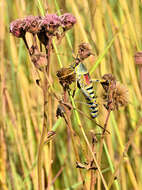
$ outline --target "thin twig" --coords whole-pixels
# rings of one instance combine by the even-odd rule
[[[43,124],[42,133],[41,135],[39,147],[38,152],[38,159],[37,163],[38,169],[38,190],[42,190],[42,155],[44,143],[46,134],[47,134],[47,113],[46,115],[47,109],[47,92],[44,88],[43,91],[43,97],[44,101],[43,99],[44,103],[44,110],[43,115],[44,113]]]

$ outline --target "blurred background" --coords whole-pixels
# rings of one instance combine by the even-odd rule
[[[39,142],[42,128],[43,114],[43,95],[41,89],[35,84],[36,74],[27,51],[22,40],[14,37],[9,32],[9,25],[11,21],[31,15],[41,15],[46,12],[51,13],[63,14],[67,12],[71,13],[76,17],[77,21],[73,29],[67,32],[69,41],[65,38],[56,46],[58,50],[58,55],[54,51],[51,55],[51,73],[54,90],[60,98],[63,92],[55,73],[60,69],[57,57],[60,56],[63,67],[67,67],[73,62],[72,52],[77,52],[77,48],[80,43],[85,42],[89,43],[95,56],[91,56],[84,62],[92,78],[100,78],[107,73],[112,73],[120,83],[123,83],[129,91],[129,102],[127,106],[111,113],[107,128],[111,135],[106,135],[102,155],[102,159],[100,165],[101,170],[109,189],[138,190],[142,189],[142,121],[142,88],[140,91],[140,83],[139,66],[135,64],[134,57],[135,53],[142,50],[142,4],[140,0],[95,0],[75,0],[29,0],[0,0],[0,88],[1,92],[0,105],[0,190],[37,190],[37,155]],[[62,118],[56,119],[57,100],[53,96],[52,101],[52,122],[54,127],[56,127],[56,137],[52,144],[52,149],[45,145],[43,155],[43,161],[44,185],[45,189],[67,190],[74,189],[84,189],[84,185],[80,178],[79,171],[76,167],[76,159],[73,151],[72,144],[65,122]],[[77,107],[83,114],[79,112],[81,123],[91,144],[91,138],[90,131],[92,130],[96,133],[100,132],[100,128],[95,123],[84,116],[83,112],[89,116],[88,106],[80,102],[85,102],[83,95],[78,91],[74,99]],[[91,157],[73,112],[71,118],[73,128],[77,135],[76,139],[78,143],[77,147],[82,164],[92,158]],[[94,186],[90,186],[90,171],[86,169],[82,169],[83,177],[86,182],[86,189],[105,189],[102,182],[98,182],[98,172],[93,170],[95,178]],[[97,121],[102,127],[106,117],[106,111],[103,107],[99,113]],[[98,83],[96,87],[100,108],[102,104],[100,91],[101,87]],[[99,154],[100,142],[100,136],[97,136],[98,141],[95,145],[96,158]],[[116,179],[109,188],[110,179],[117,167],[117,171],[115,175]],[[123,152],[126,147],[127,142],[129,142],[129,149],[123,158]],[[29,43],[31,38],[27,36]],[[130,134],[134,134],[132,140]],[[48,157],[52,154],[52,160]],[[49,186],[49,180],[51,185]]]

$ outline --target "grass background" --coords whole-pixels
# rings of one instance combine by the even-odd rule
[[[125,190],[130,189],[138,190],[142,189],[142,151],[141,147],[142,141],[142,130],[141,125],[142,109],[142,94],[139,87],[140,82],[138,68],[134,62],[134,54],[142,49],[142,26],[142,6],[141,1],[137,0],[133,1],[117,0],[85,0],[81,1],[63,0],[58,1],[48,0],[39,1],[15,0],[1,0],[0,5],[0,86],[1,93],[0,110],[0,189],[5,190],[26,190],[37,189],[37,156],[38,146],[42,128],[43,112],[43,97],[41,89],[35,84],[36,74],[25,47],[23,41],[12,36],[9,32],[9,23],[18,18],[22,18],[28,15],[42,15],[43,11],[51,13],[60,13],[71,12],[77,19],[77,23],[72,30],[68,32],[68,39],[64,38],[61,44],[57,44],[58,54],[64,67],[70,66],[72,59],[72,48],[75,52],[78,45],[82,42],[89,42],[96,57],[90,57],[86,62],[86,66],[90,72],[92,78],[98,78],[107,73],[112,73],[119,81],[127,86],[129,90],[129,103],[127,107],[111,114],[109,121],[108,128],[111,134],[105,136],[105,140],[103,143],[103,149],[101,163],[98,162],[107,185],[104,187],[96,170],[94,172],[96,183],[95,187],[90,187],[90,181],[91,171],[86,170],[82,170],[82,174],[86,184],[86,189],[121,189]],[[44,177],[43,182],[47,188],[47,182],[54,183],[47,189],[54,189],[59,190],[64,189],[83,189],[84,187],[79,174],[79,169],[76,168],[76,158],[72,146],[70,136],[63,119],[56,119],[57,100],[53,96],[51,119],[57,135],[51,146],[45,144],[43,155],[43,167]],[[90,161],[92,158],[76,120],[74,112],[71,117],[72,125],[76,133],[76,146],[82,163]],[[51,56],[51,72],[54,90],[60,98],[62,94],[62,90],[60,85],[56,76],[56,72],[60,67],[55,51]],[[79,114],[81,122],[90,143],[91,143],[91,138],[90,129],[96,133],[101,131],[94,123],[81,114]],[[79,91],[75,97],[76,107],[84,112],[89,114],[87,106],[76,102],[80,101],[85,102],[83,97]],[[103,126],[106,116],[106,111],[101,109],[97,122]],[[100,136],[95,146],[96,159],[99,160]],[[111,178],[115,170],[117,178],[110,188]],[[31,39],[28,35],[29,44]],[[97,88],[101,88],[98,84]],[[125,156],[123,153],[125,149]],[[51,168],[51,161],[53,162]]]

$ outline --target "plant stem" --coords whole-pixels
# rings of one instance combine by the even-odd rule
[[[51,110],[51,104],[52,104],[51,100],[51,96],[48,92],[48,82],[46,74],[47,76],[48,74],[48,79],[50,76],[50,51],[51,41],[49,38],[48,46],[46,47],[47,59],[47,65],[44,71],[44,77],[43,94],[44,110],[43,114],[44,118],[43,119],[43,125],[42,132],[40,140],[38,155],[38,190],[42,190],[43,189],[42,186],[42,155],[45,139],[45,138],[47,134],[47,113],[48,111],[49,119],[49,131],[52,127],[52,123]],[[52,147],[50,144],[49,153],[49,171],[48,176],[49,176],[48,180],[50,181],[51,180],[50,176],[51,166],[51,161]],[[50,183],[47,184],[50,185]],[[48,105],[47,103],[48,101]]]
[[[52,181],[52,140],[49,144],[49,162],[48,177],[48,185],[47,189],[50,190],[50,186]],[[51,73],[50,58],[51,43],[51,39],[49,37],[49,40],[48,47],[46,47],[47,59],[47,75],[49,80],[51,80]],[[48,116],[49,120],[49,132],[52,128],[52,98],[51,93],[52,92],[48,91],[48,114],[49,118]]]
[[[44,113],[43,124],[42,133],[41,135],[39,147],[38,152],[38,159],[37,163],[38,171],[38,190],[42,190],[43,189],[42,186],[42,155],[44,143],[47,132],[47,112],[46,114],[47,110],[47,93],[46,89],[47,88],[43,89],[44,106],[44,110],[43,115]],[[44,86],[46,87],[47,82],[45,77],[45,84]]]
[[[94,190],[95,182],[95,178],[94,171],[91,171],[90,176],[91,174],[90,179],[91,179],[90,182],[90,190]],[[96,153],[95,152],[95,143],[98,141],[96,141],[94,136],[92,136],[92,152]]]

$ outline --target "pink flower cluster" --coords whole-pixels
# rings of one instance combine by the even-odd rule
[[[54,35],[58,28],[61,27],[63,28],[63,31],[67,31],[67,30],[71,29],[76,22],[76,19],[72,14],[68,13],[62,14],[64,15],[59,16],[55,14],[46,14],[45,17],[37,16],[28,16],[22,19],[18,19],[10,23],[10,32],[15,36],[19,38],[23,37],[26,33],[27,32],[29,32],[33,34],[37,34],[41,32],[46,32],[48,36]]]

